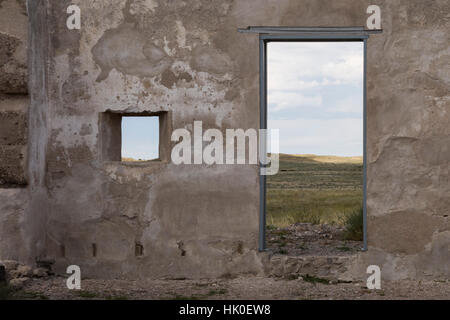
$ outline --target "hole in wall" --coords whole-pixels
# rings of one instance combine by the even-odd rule
[[[135,245],[135,256],[143,256],[144,252],[144,248],[142,244],[137,242]]]
[[[64,245],[60,245],[60,249],[61,257],[63,257],[63,259],[66,255],[66,250]]]
[[[97,247],[96,243],[92,243],[92,256],[95,257],[97,256]]]
[[[169,112],[163,111],[157,112],[124,113],[107,111],[108,112],[101,113],[99,118],[101,134],[101,153],[103,161],[134,162],[157,161],[167,161],[170,159],[171,145],[171,124]]]
[[[181,256],[185,256],[186,254],[186,250],[184,249],[184,245],[183,241],[178,241],[177,243],[179,251],[180,249],[180,254]]]
[[[243,242],[241,241],[239,241],[237,245],[236,252],[239,254],[243,254]]]

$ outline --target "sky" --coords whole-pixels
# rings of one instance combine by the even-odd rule
[[[363,149],[363,42],[269,42],[267,47],[268,67],[268,129],[279,129],[279,152],[290,154],[305,154],[351,156],[362,156]],[[159,124],[157,117],[122,117],[122,157],[130,157],[136,159],[149,160],[158,158]]]
[[[159,156],[159,117],[122,117],[122,158],[133,158],[136,160],[148,160],[157,159]]]
[[[269,42],[267,47],[268,67],[268,129],[279,129],[279,152],[291,154],[306,154],[352,156],[362,156],[363,149],[363,42]]]

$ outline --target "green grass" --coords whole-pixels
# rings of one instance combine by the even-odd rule
[[[362,158],[358,157],[346,158],[342,157],[305,155],[300,156],[280,154],[280,170],[277,175],[267,177],[267,220],[268,228],[282,228],[297,222],[306,222],[316,224],[333,224],[344,225],[352,214],[361,208],[362,200]]]
[[[0,300],[8,300],[12,298],[12,295],[13,291],[8,285],[4,284],[0,284]]]
[[[27,291],[19,291],[14,294],[14,299],[23,300],[49,300],[49,297],[39,292]]]
[[[362,241],[363,239],[363,209],[361,206],[360,208],[354,211],[349,215],[348,215],[345,223],[345,227],[344,238],[347,240],[351,240]]]
[[[47,300],[50,298],[49,297],[39,292],[26,291],[22,290],[16,290],[12,288],[6,284],[0,284],[0,300]]]
[[[304,275],[302,277],[304,281],[309,282],[314,284],[319,283],[329,285],[331,283],[330,280],[325,279],[323,278],[312,276],[308,274]]]
[[[342,247],[337,247],[336,249],[342,252],[348,252],[352,250],[350,247],[344,246],[340,246]]]

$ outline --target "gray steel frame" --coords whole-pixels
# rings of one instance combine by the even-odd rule
[[[293,41],[297,42],[304,41],[317,41],[324,42],[328,41],[332,42],[339,41],[362,41],[364,44],[364,49],[363,106],[363,191],[363,246],[362,250],[367,251],[367,212],[366,203],[367,181],[367,170],[366,137],[367,133],[366,126],[366,82],[367,60],[367,41],[369,34],[382,32],[382,30],[365,30],[361,27],[333,27],[317,28],[303,27],[299,28],[295,27],[249,27],[245,29],[239,29],[238,32],[251,33],[259,33],[260,67],[260,129],[267,129],[267,43],[273,41]],[[260,175],[260,204],[259,227],[259,251],[266,251],[265,237],[266,239],[266,175]]]

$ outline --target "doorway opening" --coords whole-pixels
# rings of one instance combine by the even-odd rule
[[[366,248],[366,217],[365,194],[366,187],[365,168],[365,65],[366,39],[300,39],[266,35],[261,37],[261,73],[262,79],[261,128],[279,129],[279,172],[271,176],[261,176],[262,202],[261,220],[264,226],[260,240],[260,248],[277,254],[300,255],[343,255],[352,254]]]

